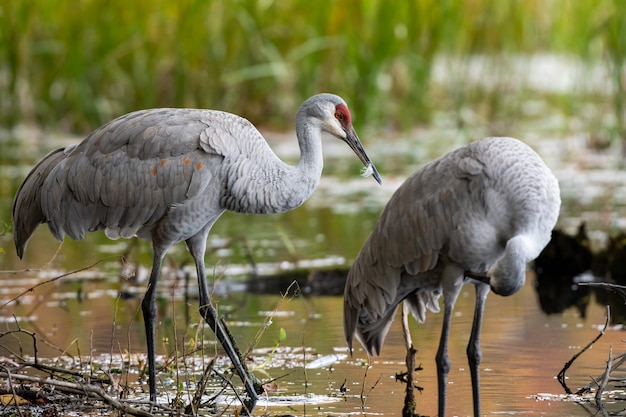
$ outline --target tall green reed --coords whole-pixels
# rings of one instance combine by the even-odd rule
[[[626,146],[625,96],[626,92],[624,77],[626,77],[625,69],[626,59],[626,3],[618,0],[612,0],[610,3],[611,9],[603,15],[596,32],[604,47],[604,58],[607,62],[609,68],[610,80],[612,84],[611,94],[612,96],[612,107],[615,118],[613,127],[614,135],[621,139]],[[626,155],[626,147],[625,145],[622,152]]]
[[[515,120],[524,96],[514,96],[520,83],[509,69],[520,64],[514,57],[542,53],[556,53],[584,57],[589,63],[604,59],[612,66],[615,91],[621,91],[624,49],[624,3],[619,0],[508,0],[429,0],[393,2],[378,0],[293,1],[251,0],[183,0],[171,3],[164,0],[110,1],[33,0],[4,2],[0,7],[0,127],[28,123],[58,130],[84,132],[120,114],[139,108],[170,106],[218,108],[244,115],[255,123],[279,129],[291,128],[295,109],[306,97],[320,91],[333,91],[345,97],[354,111],[355,124],[404,129],[429,121],[434,108],[455,113],[458,126],[471,122],[466,110],[476,113],[479,123]],[[435,63],[448,56],[453,77],[442,85],[432,83]],[[469,85],[467,81],[473,58],[485,57],[480,70],[487,82]],[[623,112],[622,95],[614,94],[612,104],[618,118]]]

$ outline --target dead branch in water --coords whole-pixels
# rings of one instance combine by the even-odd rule
[[[613,357],[611,351],[610,356],[611,362],[610,360],[611,365],[606,367],[605,372],[595,379],[593,377],[591,382],[577,390],[575,394],[580,395],[590,392],[593,386],[598,386],[598,391],[603,391],[605,388],[608,382],[612,380],[610,374],[619,368],[626,360],[626,352],[625,352]],[[601,383],[596,382],[599,380]]]
[[[5,372],[0,372],[0,377],[23,382],[29,382],[44,385],[54,386],[56,391],[60,391],[65,393],[82,395],[88,398],[98,398],[118,410],[131,415],[143,417],[153,417],[152,413],[133,407],[126,401],[117,399],[111,396],[101,387],[87,383],[76,383],[67,381],[63,381],[49,378],[43,378]],[[167,409],[166,412],[173,412],[174,410]]]
[[[124,399],[128,392],[128,387],[115,380],[109,372],[101,370],[102,375],[98,377],[93,374],[93,365],[80,364],[80,370],[87,366],[88,372],[82,372],[43,364],[36,357],[33,361],[9,351],[14,359],[0,356],[0,380],[6,381],[4,390],[0,389],[0,415],[8,408],[16,415],[30,416],[30,408],[44,405],[55,408],[61,404],[72,404],[79,407],[92,405],[98,407],[106,406],[116,410],[125,415],[142,416],[167,415],[173,416],[194,415],[199,406],[210,373],[216,375],[224,381],[239,399],[236,389],[230,382],[230,378],[223,375],[213,368],[214,360],[206,367],[194,394],[192,403],[183,410],[184,404],[172,402],[168,405],[154,402]],[[26,334],[32,339],[35,352],[38,351],[36,334],[19,328],[18,329],[0,333],[0,338],[18,333]],[[184,360],[185,356],[176,355],[175,361]],[[89,401],[100,401],[99,405],[89,404]],[[194,354],[202,349],[198,347],[189,354]],[[42,372],[42,375],[32,375],[32,371]],[[24,375],[24,371],[29,371],[29,375]],[[31,384],[36,388],[29,388]]]
[[[402,308],[402,326],[405,343],[405,347],[407,352],[406,361],[407,372],[402,374],[404,378],[399,377],[396,373],[396,378],[406,383],[404,406],[402,412],[403,417],[419,417],[420,415],[415,412],[416,405],[414,391],[416,389],[421,392],[422,388],[416,385],[414,381],[415,371],[422,368],[415,366],[415,358],[417,351],[413,345],[408,324],[408,307],[406,303],[403,303]]]
[[[103,262],[112,258],[116,258],[119,256],[111,256],[102,258],[88,266],[74,270],[68,272],[46,280],[38,283],[5,302],[4,304],[0,305],[0,309],[2,309],[8,305],[18,300],[26,294],[32,292],[37,288],[44,285],[51,283],[68,276],[91,269],[97,265]],[[5,272],[18,272],[16,271],[2,271]]]
[[[566,379],[565,373],[577,359],[579,357],[585,352],[603,336],[608,326],[610,319],[610,308],[607,304],[607,313],[605,323],[602,329],[599,334],[580,351],[574,355],[571,359],[566,362],[560,372],[558,373],[557,378],[559,382],[564,389],[567,394],[572,394],[572,392],[567,385],[565,381]]]
[[[89,374],[79,372],[51,366],[40,363],[37,357],[38,348],[36,334],[18,327],[18,329],[0,333],[0,338],[17,333],[27,334],[32,340],[35,354],[33,362],[26,361],[23,357],[14,354],[16,361],[9,362],[5,358],[0,377],[6,379],[8,384],[10,399],[2,403],[8,406],[14,406],[18,415],[23,415],[22,409],[32,402],[42,401],[46,402],[46,394],[42,394],[42,390],[37,391],[21,387],[25,383],[32,383],[44,387],[54,387],[54,392],[85,397],[89,399],[98,399],[112,407],[126,414],[137,416],[152,416],[152,413],[133,407],[129,401],[122,400],[109,395],[103,387],[107,385],[116,386],[117,384],[111,379],[110,375],[106,378],[96,378]],[[39,376],[25,375],[14,372],[16,370],[22,371],[27,368],[43,372],[45,376]],[[169,413],[174,411],[156,404],[150,404],[150,408]],[[19,385],[20,389],[16,390],[14,385]]]
[[[608,383],[611,367],[613,360],[612,345],[609,350],[609,356],[608,358],[605,372],[598,386],[595,397],[596,405],[601,408],[603,407],[602,402],[602,394]]]

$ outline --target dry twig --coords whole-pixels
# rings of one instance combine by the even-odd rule
[[[415,411],[416,403],[414,393],[415,388],[414,377],[414,373],[416,368],[415,363],[415,356],[417,352],[413,345],[408,324],[408,305],[405,303],[402,304],[402,328],[405,341],[406,355],[406,365],[407,369],[406,376],[406,384],[404,406],[403,405],[402,416],[409,417],[420,416]]]
[[[124,401],[121,401],[107,394],[103,388],[89,384],[77,383],[66,381],[62,381],[49,378],[44,379],[27,375],[15,374],[10,374],[7,372],[0,372],[0,377],[9,378],[14,380],[38,383],[44,385],[50,385],[61,391],[74,394],[81,394],[91,398],[99,398],[118,410],[131,415],[143,417],[152,417],[154,414],[131,406]]]
[[[606,369],[604,373],[600,383],[598,384],[598,388],[596,392],[595,397],[596,405],[601,408],[603,407],[602,402],[602,394],[608,382],[611,369],[611,365],[613,361],[612,345],[609,349],[609,356],[607,362]]]
[[[572,392],[566,384],[565,382],[566,378],[565,373],[569,369],[576,359],[582,355],[586,351],[603,336],[608,326],[610,319],[610,308],[607,304],[607,311],[606,320],[602,330],[599,334],[580,351],[574,355],[571,359],[566,362],[560,372],[558,373],[557,378],[559,382],[564,389],[567,394],[572,394]]]
[[[605,373],[601,374],[598,378],[594,379],[592,377],[592,382],[580,388],[575,394],[580,395],[591,391],[592,386],[601,386],[597,382],[597,380],[604,380],[605,377],[608,378],[607,382],[611,380],[610,375],[606,377],[606,370]],[[626,360],[626,352],[618,355],[612,358],[612,362],[616,362],[610,366],[612,367],[606,369],[611,373],[620,367]]]
[[[7,305],[16,301],[27,293],[32,292],[37,288],[44,285],[54,282],[62,278],[81,272],[88,270],[105,261],[109,259],[117,256],[109,257],[102,258],[90,265],[82,268],[70,271],[39,283],[25,290],[19,294],[14,297],[10,299],[0,306],[0,310],[7,306]]]

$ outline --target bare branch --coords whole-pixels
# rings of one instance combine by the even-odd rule
[[[51,264],[57,257],[63,245],[63,242],[60,242],[56,250],[52,256],[45,264],[38,268],[30,268],[18,270],[10,270],[0,271],[0,273],[9,274],[15,274],[25,272],[35,271],[39,271],[43,270]]]
[[[16,301],[27,293],[32,292],[37,288],[44,285],[54,282],[62,278],[81,272],[88,270],[105,261],[111,258],[116,258],[119,256],[109,256],[101,259],[90,265],[76,270],[71,271],[52,278],[39,283],[25,290],[21,293],[5,302],[4,304],[0,305],[0,310],[12,303]]]
[[[572,391],[567,386],[565,382],[566,379],[565,374],[577,358],[579,357],[601,338],[604,334],[608,326],[610,319],[610,307],[608,304],[606,307],[607,311],[605,323],[600,333],[580,351],[573,356],[570,360],[565,363],[562,369],[557,376],[558,381],[564,389],[567,394],[572,394]]]
[[[65,381],[56,380],[48,378],[44,379],[26,375],[16,374],[11,374],[7,372],[0,372],[0,377],[10,378],[22,381],[34,382],[46,385],[52,385],[62,390],[76,394],[83,394],[89,397],[98,397],[115,408],[125,413],[136,416],[143,417],[153,417],[153,414],[133,407],[107,394],[104,389],[95,385],[76,383]]]
[[[607,362],[606,369],[600,382],[597,390],[595,396],[596,405],[600,408],[603,408],[602,401],[602,395],[607,384],[609,380],[609,377],[613,360],[612,345],[609,349],[609,356]]]
[[[580,388],[575,394],[580,395],[585,393],[590,392],[592,386],[594,385],[599,387],[601,385],[597,383],[597,379],[602,379],[606,376],[604,373],[596,379],[592,378],[592,382]],[[610,371],[611,372],[615,371],[618,368],[626,361],[626,352],[613,357],[613,362],[617,362],[611,366]],[[609,380],[613,380],[613,379],[609,377]],[[621,378],[617,380],[621,380]]]
[[[18,396],[15,390],[11,376],[10,370],[6,367],[1,367],[6,370],[5,371],[8,376],[7,379],[9,387],[9,389],[11,392],[13,396],[13,401],[15,405],[17,411],[20,417],[23,417],[24,415],[20,407],[18,400],[17,401]]]

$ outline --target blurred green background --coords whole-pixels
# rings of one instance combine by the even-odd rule
[[[567,116],[582,116],[591,129],[599,124],[609,137],[624,137],[624,60],[626,56],[626,0],[433,0],[408,1],[351,0],[229,1],[193,0],[83,0],[7,0],[0,3],[0,127],[31,126],[52,131],[86,133],[118,115],[140,108],[181,106],[222,109],[245,116],[258,125],[273,129],[292,129],[295,111],[305,97],[326,90],[343,96],[352,109],[357,127],[372,127],[378,130],[404,130],[433,122],[433,110],[446,112],[458,128],[477,123],[496,131],[523,116],[523,101],[534,95],[523,76],[534,62],[530,57],[548,55],[570,60],[579,69],[574,88],[564,91],[545,90],[542,97]],[[587,84],[596,66],[602,67],[603,92]],[[581,101],[601,106],[596,118],[590,117]],[[472,109],[471,118],[463,109]]]

